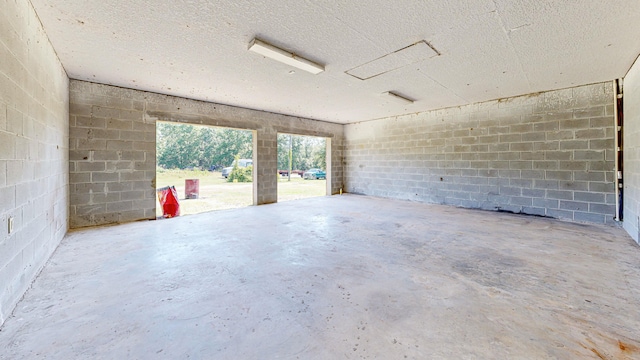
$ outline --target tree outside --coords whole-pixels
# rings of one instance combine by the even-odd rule
[[[253,149],[252,144],[252,131],[242,130],[162,122],[157,122],[157,165],[165,169],[185,169],[196,168],[207,170],[230,166],[236,156],[243,158],[251,158]]]
[[[307,170],[313,168],[318,168],[326,170],[326,139],[318,137],[283,134],[278,134],[278,170],[289,170],[289,152],[290,146],[292,151],[292,170]]]
[[[165,169],[185,169],[198,168],[204,170],[215,169],[232,165],[235,158],[252,158],[252,135],[251,131],[176,123],[157,122],[157,165]],[[318,168],[326,170],[326,139],[317,137],[282,134],[278,134],[278,169],[289,169],[289,148],[292,148],[292,169],[297,170],[306,170],[312,168]]]

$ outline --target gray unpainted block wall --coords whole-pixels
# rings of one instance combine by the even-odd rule
[[[640,60],[637,60],[624,79],[624,106],[623,146],[624,184],[624,215],[623,226],[633,239],[640,244]]]
[[[614,170],[614,129],[613,84],[608,82],[536,94],[354,124],[345,126],[346,189],[350,192],[385,197],[492,210],[499,210],[571,220],[601,223],[611,223],[615,217]]]
[[[68,217],[68,79],[29,1],[2,1],[0,5],[0,326],[4,322],[66,233]],[[14,231],[8,234],[8,218],[14,218]]]
[[[123,96],[120,89],[72,80],[70,84],[69,127],[69,178],[71,195],[69,212],[71,228],[128,222],[155,218],[155,121],[145,116],[144,110],[146,103],[143,96]]]
[[[277,201],[277,133],[286,133],[330,138],[330,194],[339,193],[343,182],[342,160],[343,125],[217,104],[81,81],[72,80],[70,87],[70,185],[72,195],[70,201],[70,219],[72,228],[116,223],[155,218],[155,168],[156,164],[155,143],[155,121],[166,121],[252,130],[254,134],[254,170],[257,174],[254,186],[256,205],[273,203]]]

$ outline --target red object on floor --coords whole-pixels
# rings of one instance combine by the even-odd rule
[[[185,199],[198,199],[199,195],[199,179],[186,179],[185,182]]]
[[[163,218],[169,218],[179,216],[180,212],[179,202],[178,201],[177,192],[174,186],[166,186],[168,187],[161,188],[157,190],[158,199],[162,208],[163,212]]]

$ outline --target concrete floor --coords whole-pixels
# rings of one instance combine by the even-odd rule
[[[346,195],[326,197],[74,232],[68,235],[0,333],[0,359],[149,359],[519,359],[574,358],[640,359],[640,248],[619,228],[565,223],[546,219]]]

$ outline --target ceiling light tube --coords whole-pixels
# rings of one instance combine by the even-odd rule
[[[249,50],[283,63],[309,72],[313,74],[317,74],[325,70],[323,66],[274,46],[254,38],[249,45]]]
[[[382,93],[404,103],[412,103],[415,101],[400,95],[396,93],[389,91]]]

